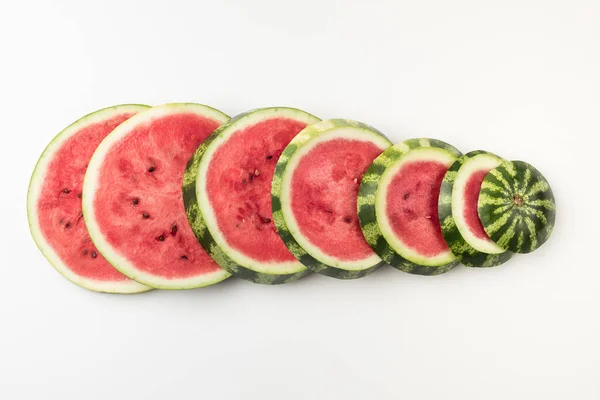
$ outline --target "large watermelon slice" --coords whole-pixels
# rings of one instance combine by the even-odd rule
[[[534,251],[547,241],[553,231],[556,213],[556,207],[553,193],[547,181],[539,171],[528,163],[521,161],[507,161],[489,172],[485,177],[481,186],[481,191],[478,201],[478,211],[483,227],[492,240],[502,248],[517,253],[528,253]]]
[[[380,257],[376,255],[362,236],[356,212],[358,190],[364,173],[375,158],[392,144],[388,139],[372,127],[355,121],[337,119],[320,122],[304,129],[286,148],[278,162],[272,188],[272,197],[274,217],[278,232],[294,256],[311,270],[333,277],[347,279],[362,277],[374,271],[382,265]]]
[[[305,112],[290,108],[263,108],[239,115],[220,128],[201,145],[189,162],[184,181],[183,190],[187,213],[193,229],[199,241],[209,254],[226,270],[242,278],[259,283],[276,284],[288,282],[305,276],[308,271],[287,249],[276,232],[272,216],[270,192],[275,165],[284,148],[301,130],[320,119]]]
[[[490,170],[499,166],[503,161],[500,157],[488,152],[477,150],[468,153],[458,159],[450,168],[444,177],[439,198],[438,209],[443,235],[450,249],[460,262],[466,266],[473,267],[492,267],[502,264],[510,259],[514,253],[507,251],[494,243],[487,235],[479,218],[478,211],[478,200],[483,179]]]
[[[415,274],[428,275],[441,274],[455,267],[458,262],[443,239],[438,216],[438,198],[443,178],[449,168],[461,154],[452,146],[442,141],[431,139],[411,139],[395,145],[381,154],[368,169],[361,184],[358,205],[358,209],[361,226],[368,243],[385,262],[403,271]]]
[[[186,218],[181,191],[181,184],[187,160],[208,135],[229,119],[222,112],[200,104],[168,104],[147,110],[134,116],[114,130],[100,145],[90,161],[83,186],[83,207],[86,224],[95,245],[112,265],[129,277],[154,288],[169,289],[185,289],[206,286],[220,281],[231,275],[216,264],[197,242]]]
[[[113,129],[133,115],[149,107],[142,105],[121,105],[100,110],[90,114],[73,123],[57,135],[44,151],[34,169],[29,188],[27,202],[28,219],[33,238],[44,255],[59,272],[75,284],[94,291],[117,293],[133,293],[146,291],[150,288],[128,278],[115,269],[105,260],[91,241],[83,220],[81,202],[83,181],[89,160],[99,144]]]

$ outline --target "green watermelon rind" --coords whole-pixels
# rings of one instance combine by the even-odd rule
[[[439,149],[448,153],[456,159],[462,155],[458,150],[449,144],[439,140],[422,138],[420,139],[410,139],[395,145],[389,148],[376,158],[365,174],[360,187],[357,208],[362,231],[368,243],[379,256],[388,264],[404,272],[421,275],[438,275],[449,271],[458,265],[458,260],[449,252],[449,261],[439,265],[426,265],[426,259],[418,260],[410,260],[399,254],[385,237],[377,217],[376,206],[380,183],[387,169],[399,162],[404,155],[414,149],[427,148]]]
[[[278,231],[287,247],[298,260],[312,271],[328,276],[340,279],[355,279],[368,275],[376,270],[384,264],[379,257],[371,257],[376,259],[366,265],[349,269],[339,262],[337,266],[324,261],[324,257],[314,246],[310,246],[307,240],[303,240],[298,230],[290,229],[291,211],[286,213],[282,204],[282,196],[285,189],[285,176],[293,172],[286,169],[290,162],[299,151],[310,145],[312,140],[340,129],[350,129],[358,131],[387,147],[392,144],[383,134],[374,128],[361,122],[344,119],[331,119],[307,127],[287,146],[278,161],[273,180],[271,195],[274,221]],[[298,241],[303,241],[302,246]]]
[[[523,161],[507,161],[498,167],[490,171],[484,178],[478,203],[478,211],[480,219],[486,232],[491,239],[501,247],[515,253],[529,253],[537,249],[547,241],[553,231],[556,215],[556,206],[553,192],[546,178],[533,166]],[[525,203],[521,206],[516,206],[514,200],[515,196],[520,196]]]
[[[468,267],[485,268],[498,266],[506,262],[511,259],[514,253],[507,251],[499,253],[486,253],[478,250],[468,243],[461,233],[453,215],[452,206],[453,191],[455,182],[461,168],[468,160],[480,155],[484,155],[498,159],[499,164],[504,160],[492,153],[480,150],[476,150],[468,153],[459,158],[450,168],[444,177],[441,188],[438,204],[438,214],[444,238],[450,249],[460,263]]]
[[[95,188],[99,177],[97,172],[102,163],[105,156],[112,147],[116,143],[136,126],[166,115],[184,112],[193,113],[206,118],[211,118],[223,124],[230,119],[227,115],[216,109],[205,105],[194,103],[171,103],[150,108],[146,111],[135,115],[120,125],[103,140],[90,161],[84,181],[83,200],[84,219],[93,242],[101,253],[115,268],[128,277],[153,288],[171,290],[200,288],[218,283],[231,276],[226,270],[218,270],[212,273],[200,275],[190,278],[168,279],[149,274],[136,268],[133,263],[124,256],[114,251],[104,236],[95,220],[93,205]]]
[[[92,291],[106,293],[131,294],[145,292],[153,289],[132,280],[127,280],[119,282],[111,281],[107,282],[83,277],[76,274],[71,271],[47,242],[41,230],[37,216],[37,204],[41,189],[41,184],[44,180],[47,169],[55,154],[68,139],[85,127],[124,113],[137,113],[147,110],[150,106],[138,104],[122,104],[101,109],[84,116],[71,124],[56,135],[43,151],[35,167],[30,180],[27,198],[27,211],[29,228],[34,241],[42,254],[57,271],[69,281],[79,286]]]
[[[236,116],[209,136],[199,147],[189,161],[186,170],[182,187],[185,207],[189,222],[197,239],[203,247],[221,267],[237,277],[253,282],[263,284],[283,284],[297,280],[312,272],[300,263],[294,261],[284,268],[280,265],[271,266],[248,258],[228,245],[218,227],[208,204],[208,197],[204,195],[203,187],[205,183],[201,170],[206,170],[211,158],[204,155],[212,153],[234,133],[246,127],[271,118],[288,118],[305,122],[309,125],[316,122],[320,121],[317,117],[298,109],[286,107],[272,107],[252,110]],[[206,219],[212,219],[212,223]]]

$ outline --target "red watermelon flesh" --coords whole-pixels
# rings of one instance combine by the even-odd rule
[[[271,183],[278,158],[286,146],[300,131],[306,127],[305,123],[285,118],[274,118],[246,127],[235,133],[222,145],[217,149],[211,159],[206,177],[206,186],[209,200],[214,211],[218,227],[226,238],[229,245],[249,257],[262,262],[284,262],[296,260],[279,237],[273,222],[271,200]]]
[[[491,242],[491,240],[486,233],[484,229],[478,214],[478,201],[482,183],[489,170],[484,169],[478,170],[472,173],[465,184],[464,193],[464,207],[463,209],[464,219],[471,233],[477,238]]]
[[[333,139],[317,145],[301,158],[293,173],[291,185],[291,206],[300,231],[315,246],[328,255],[346,261],[362,260],[374,254],[362,234],[357,216],[357,198],[362,176],[371,163],[383,150],[371,142],[345,139]]]
[[[441,162],[433,161],[412,161],[404,164],[396,173],[390,183],[387,194],[387,205],[386,212],[394,234],[408,246],[424,256],[432,257],[448,251],[449,249],[442,235],[438,214],[438,199],[442,181],[448,167]]]
[[[92,242],[84,223],[81,200],[83,182],[88,163],[98,145],[113,129],[134,114],[128,113],[113,116],[109,119],[86,126],[71,136],[54,155],[47,170],[37,206],[40,228],[47,242],[55,251],[67,267],[75,274],[82,277],[102,281],[123,281],[129,279],[114,268],[102,257]]]
[[[166,279],[185,278],[221,270],[198,243],[187,220],[181,192],[181,183],[187,162],[197,148],[221,123],[195,114],[182,112],[159,117],[137,126],[108,150],[98,177],[98,185],[93,204],[95,217],[99,227],[112,247],[131,261],[141,271]]]

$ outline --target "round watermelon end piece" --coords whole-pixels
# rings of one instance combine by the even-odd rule
[[[534,166],[522,161],[507,161],[490,171],[483,180],[478,201],[478,213],[484,229],[488,236],[500,247],[515,253],[529,253],[537,249],[547,241],[553,231],[556,215],[556,208],[555,199],[551,188],[545,177]]]

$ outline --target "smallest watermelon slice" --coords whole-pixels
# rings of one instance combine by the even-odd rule
[[[529,253],[535,250],[548,240],[554,228],[556,213],[555,199],[551,187],[543,175],[534,166],[522,161],[507,161],[488,173],[483,180],[478,201],[478,212],[485,231],[494,242],[502,248],[517,253]]]
[[[438,199],[443,178],[449,168],[461,154],[456,148],[439,140],[422,138],[406,140],[389,148],[377,157],[364,176],[360,188],[358,204],[358,210],[362,231],[369,244],[382,259],[393,267],[412,274],[429,275],[437,275],[448,271],[457,265],[458,261],[448,247],[442,235],[438,217]]]
[[[486,174],[492,169],[502,164],[504,160],[494,154],[479,150],[468,153],[458,159],[450,168],[444,177],[441,188],[438,205],[438,212],[443,236],[452,252],[463,265],[470,267],[491,267],[503,264],[511,258],[514,253],[507,251],[496,244],[489,238],[484,229],[478,215],[478,200],[482,182]]]

